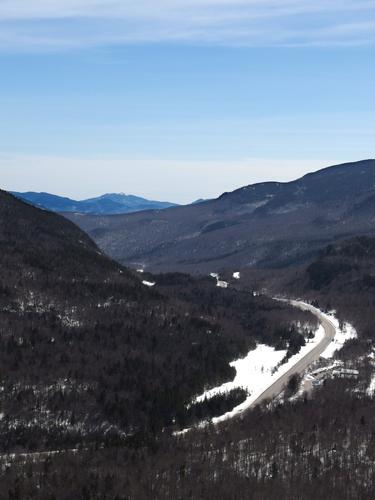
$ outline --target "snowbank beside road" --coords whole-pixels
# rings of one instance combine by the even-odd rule
[[[334,339],[324,352],[321,355],[322,358],[328,359],[332,358],[334,354],[342,348],[347,340],[355,339],[358,335],[354,327],[348,323],[344,323],[341,329],[339,322],[332,312],[328,314],[324,314],[334,325],[336,329],[336,334]]]
[[[342,325],[335,315],[336,311],[331,311],[327,313],[320,310],[320,314],[327,320],[332,323],[336,331],[334,340],[330,344],[324,351],[320,356],[325,359],[329,359],[333,357],[333,355],[343,347],[346,341],[357,338],[357,333],[354,327],[350,324],[346,322]],[[282,299],[280,299],[291,304],[297,307],[304,306],[308,308],[312,306],[307,302],[291,300],[290,301]]]
[[[217,395],[226,393],[234,389],[241,388],[248,392],[248,396],[244,402],[237,406],[231,411],[212,419],[212,423],[218,423],[234,417],[246,410],[276,382],[281,378],[286,377],[296,364],[307,355],[324,340],[326,333],[322,323],[316,331],[313,339],[307,340],[306,345],[302,347],[298,353],[290,358],[286,363],[279,365],[287,351],[277,351],[272,347],[260,344],[244,358],[233,361],[230,365],[236,369],[236,375],[234,380],[206,391],[192,402],[198,403]],[[335,337],[321,355],[328,360],[334,353],[341,349],[346,341],[357,336],[355,329],[347,323],[341,327],[340,323],[333,313],[325,313],[319,311],[320,316],[330,322],[335,332]],[[295,300],[277,299],[303,309],[313,311],[314,307],[307,303]],[[182,434],[190,429],[186,429],[175,434]],[[319,312],[315,310],[315,316]],[[202,421],[201,426],[206,424]]]

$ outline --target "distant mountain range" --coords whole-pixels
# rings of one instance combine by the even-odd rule
[[[110,215],[123,214],[147,210],[156,210],[168,208],[177,205],[173,203],[148,200],[141,197],[119,193],[120,194],[113,193],[105,194],[99,197],[79,201],[47,193],[27,192],[23,193],[17,192],[12,192],[13,195],[20,199],[40,208],[56,212],[71,212],[83,214]]]
[[[68,217],[88,233],[104,251],[120,262],[132,266],[142,266],[153,271],[213,272],[227,268],[258,267],[280,267],[306,262],[315,257],[320,249],[332,242],[353,236],[375,234],[375,159],[357,162],[330,167],[307,175],[295,181],[286,183],[269,182],[246,186],[230,193],[225,193],[217,199],[187,206],[175,207],[159,212],[140,213],[116,217],[100,216]]]

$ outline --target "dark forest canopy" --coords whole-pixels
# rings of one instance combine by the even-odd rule
[[[227,289],[219,289],[211,277],[194,278],[180,273],[141,277],[105,257],[80,230],[60,217],[24,205],[4,193],[0,193],[0,353],[1,457],[0,496],[13,500],[34,499],[161,500],[168,499],[217,500],[268,499],[372,499],[375,486],[373,462],[375,456],[374,397],[368,390],[374,367],[368,355],[374,346],[373,329],[375,257],[375,239],[359,238],[327,247],[311,265],[280,275],[276,272],[256,278],[241,271],[241,281]],[[234,374],[227,363],[262,342],[282,348],[295,347],[295,322],[312,323],[311,317],[265,297],[248,293],[255,285],[316,301],[322,308],[335,308],[341,320],[349,320],[358,328],[359,338],[339,352],[345,366],[358,369],[358,377],[327,380],[308,397],[258,407],[233,420],[175,437],[170,431],[229,409],[246,396],[241,390],[188,409],[186,404],[206,387],[231,379]],[[299,381],[290,378],[289,394],[294,394]],[[144,278],[157,282],[151,289],[141,283]]]
[[[290,341],[305,342],[294,326],[298,320],[314,325],[314,319],[309,315],[263,297],[253,297],[250,293],[218,289],[211,278],[193,279],[183,275],[155,277],[161,284],[152,289],[143,285],[139,277],[102,254],[91,240],[72,223],[57,215],[29,206],[2,192],[0,210],[0,374],[3,390],[0,394],[0,400],[4,418],[0,420],[3,451],[55,449],[60,446],[75,446],[80,443],[121,440],[136,433],[154,433],[171,426],[183,426],[193,417],[187,413],[186,407],[193,397],[204,389],[232,379],[235,373],[229,362],[253,349],[259,340],[287,350]]]

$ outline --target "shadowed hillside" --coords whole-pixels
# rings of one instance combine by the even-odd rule
[[[103,250],[121,263],[137,267],[145,267],[153,271],[179,270],[193,272],[210,272],[228,268],[253,267],[283,267],[309,261],[322,248],[333,241],[361,234],[374,234],[374,210],[375,160],[368,160],[328,168],[305,176],[293,182],[285,183],[271,182],[251,185],[223,195],[217,199],[190,206],[172,208],[161,212],[148,212],[115,217],[69,216],[73,221],[90,234]]]
[[[123,440],[129,435],[156,433],[173,424],[184,425],[187,417],[186,404],[207,385],[214,385],[233,378],[234,372],[228,362],[254,348],[257,340],[277,345],[283,339],[283,348],[288,347],[288,338],[302,338],[291,324],[298,319],[309,322],[310,316],[286,307],[265,298],[257,298],[231,290],[218,290],[214,279],[193,280],[179,275],[174,287],[165,286],[160,276],[161,285],[152,289],[143,285],[139,277],[100,253],[94,243],[79,229],[61,216],[40,210],[17,200],[5,192],[0,192],[0,348],[1,405],[0,434],[2,440],[2,451],[53,448],[91,442],[102,443]],[[242,304],[242,314],[238,314],[238,303]],[[186,288],[186,295],[175,290]]]

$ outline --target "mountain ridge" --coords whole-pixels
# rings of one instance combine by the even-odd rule
[[[134,267],[140,265],[153,271],[211,272],[234,267],[281,267],[306,261],[315,255],[320,249],[336,239],[343,239],[354,235],[373,234],[375,216],[370,199],[375,194],[375,159],[332,166],[306,175],[299,179],[287,183],[273,182],[260,183],[243,187],[229,193],[223,193],[219,198],[194,205],[176,207],[160,212],[150,212],[111,217],[80,216],[68,215],[71,220],[76,223],[94,239],[102,250],[121,263]],[[357,210],[360,203],[371,207],[366,210]]]
[[[27,192],[11,192],[12,195],[37,207],[55,212],[67,212],[99,215],[132,213],[139,211],[157,209],[165,209],[177,205],[173,203],[160,201],[150,200],[134,195],[128,195],[124,193],[107,193],[97,197],[80,200],[75,200],[68,197],[60,196],[45,192],[36,192],[31,191]]]

